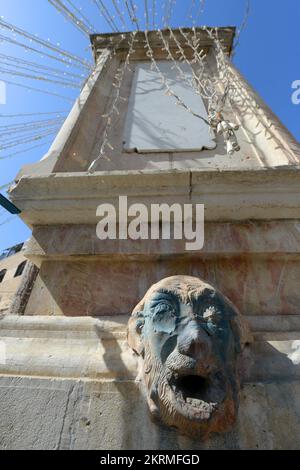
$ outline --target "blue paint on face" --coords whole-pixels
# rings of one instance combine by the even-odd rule
[[[237,408],[238,378],[236,363],[240,342],[240,331],[235,318],[236,312],[228,300],[207,284],[196,278],[178,276],[163,280],[151,288],[132,316],[129,329],[131,346],[143,356],[144,379],[148,393],[148,402],[153,414],[157,417],[163,417],[163,421],[174,427],[178,427],[186,433],[205,433],[218,427],[221,431],[227,429],[234,421]]]
[[[234,314],[218,293],[212,290],[206,290],[184,304],[181,298],[175,293],[162,290],[155,292],[145,305],[143,313],[144,323],[142,330],[142,335],[143,339],[151,342],[155,353],[164,361],[169,354],[176,348],[178,339],[184,332],[191,335],[195,334],[195,330],[202,329],[208,336],[215,354],[221,362],[224,362],[233,359],[234,351],[234,338],[231,329],[230,320]]]
[[[168,293],[162,292],[157,292],[150,301],[146,307],[144,311],[144,317],[148,319],[147,324],[151,325],[154,331],[164,333],[173,333],[176,329],[178,324],[180,311],[178,299],[173,295]]]

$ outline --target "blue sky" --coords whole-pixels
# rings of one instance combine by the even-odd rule
[[[271,0],[252,0],[250,16],[235,56],[234,62],[247,79],[298,140],[300,140],[300,105],[292,105],[291,96],[292,92],[291,85],[294,80],[300,80],[299,48],[300,40],[300,0],[287,0],[283,2]],[[81,57],[92,60],[89,40],[60,15],[47,0],[0,0],[0,15],[4,20],[53,43]],[[80,89],[71,89],[55,84],[45,84],[28,79],[3,75],[0,70],[0,81],[8,80],[62,95],[64,99],[7,84],[6,105],[0,105],[0,115],[52,112],[67,114]],[[199,18],[197,26],[205,25],[220,26],[239,26],[243,19],[245,8],[245,0],[207,0],[204,12]],[[43,141],[37,142],[36,146],[44,142],[41,147],[1,160],[3,156],[17,151],[21,152],[33,145],[23,145],[17,148],[0,152],[0,187],[13,180],[17,172],[24,164],[38,161],[48,149],[53,136],[49,136]],[[0,40],[0,54],[10,55],[64,70],[80,75],[83,71],[71,66],[66,69],[64,65],[42,55],[45,49],[0,28],[0,34],[22,41],[29,46],[36,47],[40,50],[40,54],[28,52],[21,48]],[[30,234],[29,229],[17,218],[1,226],[9,216],[0,210],[0,250],[26,239]],[[108,32],[110,29],[91,0],[73,0],[73,4],[80,8],[94,25],[98,32]],[[170,23],[174,26],[189,25],[187,14],[190,9],[191,0],[178,0]],[[37,119],[37,117],[26,117],[16,120],[0,116],[0,126]],[[143,19],[143,10],[144,0],[137,0],[138,17]],[[162,16],[164,0],[157,0],[158,19]],[[111,10],[112,0],[104,0],[105,5]],[[196,0],[193,15],[198,11],[200,1]],[[58,118],[63,115],[52,114],[52,118]],[[128,30],[132,29],[128,20]],[[49,119],[43,115],[39,119]]]

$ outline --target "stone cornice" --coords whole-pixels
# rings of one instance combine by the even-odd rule
[[[128,45],[131,34],[129,31],[125,33],[118,33],[96,34],[91,35],[90,38],[94,53],[94,57],[96,62],[101,54],[103,49],[116,47],[117,52],[128,49]],[[208,28],[208,30],[217,31],[218,37],[221,41],[226,51],[230,54],[235,34],[236,28],[231,26],[227,27]],[[195,28],[196,36],[200,39],[199,44],[199,49],[208,49],[212,47],[213,41],[206,30],[202,28]],[[156,31],[149,31],[148,33],[149,43],[153,49],[160,48],[164,46],[162,41]],[[145,33],[142,31],[138,31],[136,37],[135,50],[144,49],[145,41]],[[182,47],[186,48],[186,40],[181,33],[179,29],[173,29],[173,33]],[[170,38],[170,31],[167,29],[161,31],[169,41],[170,48],[177,47],[174,39]],[[182,28],[184,33],[191,33],[191,28]]]
[[[117,208],[119,195],[128,195],[128,203],[142,203],[148,206],[154,203],[200,203],[206,206],[206,221],[268,220],[300,219],[300,169],[272,169],[254,170],[219,171],[122,171],[87,173],[60,173],[44,176],[22,177],[10,191],[10,196],[14,204],[22,210],[21,218],[29,225],[76,224],[96,224],[96,208],[103,203],[113,203]]]
[[[31,317],[7,316],[0,321],[0,339],[6,346],[7,360],[4,364],[0,364],[0,376],[46,377],[71,379],[117,381],[134,381],[136,376],[137,360],[129,349],[126,339],[126,327],[128,319],[128,314],[116,317],[75,318],[40,316]],[[244,378],[245,381],[275,380],[279,378],[298,379],[300,372],[290,361],[288,366],[280,358],[283,354],[287,354],[292,351],[290,337],[299,338],[299,316],[279,315],[281,316],[247,316],[246,319],[254,334],[255,341],[251,346],[252,360],[250,364],[246,355],[247,367]],[[274,352],[270,354],[270,344]],[[262,360],[265,367],[261,370]],[[278,353],[276,349],[281,352],[278,359]]]

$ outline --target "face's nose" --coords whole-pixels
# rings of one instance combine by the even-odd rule
[[[178,351],[183,355],[185,355],[197,360],[206,358],[210,355],[212,347],[210,338],[206,331],[199,326],[196,321],[190,321],[181,332],[178,337]]]

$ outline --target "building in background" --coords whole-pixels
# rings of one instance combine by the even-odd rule
[[[23,243],[21,243],[5,250],[0,255],[0,315],[8,313],[13,301],[21,283],[25,268],[28,261],[24,256],[23,251]]]

